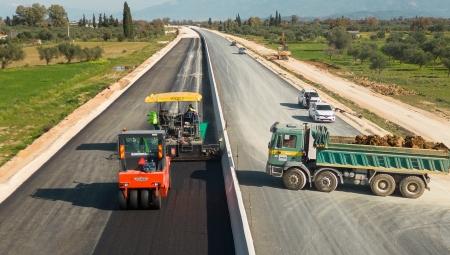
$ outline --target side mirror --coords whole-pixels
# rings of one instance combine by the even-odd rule
[[[268,147],[270,150],[271,146],[271,142],[268,143]]]

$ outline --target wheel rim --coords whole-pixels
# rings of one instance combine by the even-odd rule
[[[327,176],[325,177],[320,178],[318,183],[321,188],[327,188],[331,187],[332,180]]]
[[[289,178],[289,183],[290,181],[291,186],[295,186],[299,183],[299,179],[297,175],[293,174],[291,174]]]
[[[387,181],[383,180],[381,180],[378,184],[378,188],[383,191],[385,191],[389,189],[389,183]]]
[[[415,183],[409,183],[407,186],[407,191],[411,193],[415,193],[417,192],[419,188],[417,184]]]

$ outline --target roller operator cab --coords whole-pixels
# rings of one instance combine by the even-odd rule
[[[118,152],[120,164],[120,170],[118,175],[119,193],[119,205],[121,209],[161,209],[161,198],[167,196],[170,185],[170,169],[171,159],[166,154],[165,146],[166,148],[165,132],[161,130],[139,130],[127,131],[125,130],[118,134],[117,141]]]
[[[390,196],[397,187],[405,198],[417,198],[421,196],[425,189],[429,189],[430,178],[427,174],[448,174],[449,170],[450,153],[448,147],[442,144],[434,149],[423,149],[366,145],[355,144],[355,137],[330,136],[326,126],[316,125],[311,127],[307,124],[300,125],[290,124],[282,124],[275,122],[270,129],[272,135],[268,146],[269,150],[266,171],[270,175],[283,178],[284,185],[289,189],[294,190],[302,189],[309,182],[310,186],[314,183],[315,188],[324,192],[330,192],[336,189],[338,184],[345,181],[360,185],[369,184],[374,194],[380,196]]]

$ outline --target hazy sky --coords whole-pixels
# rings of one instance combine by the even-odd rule
[[[0,5],[15,6],[21,5],[26,6],[30,6],[34,3],[38,3],[45,6],[47,8],[54,4],[62,6],[66,8],[87,9],[92,10],[117,11],[122,11],[125,0],[0,0]],[[164,3],[170,0],[127,0],[128,5],[132,10],[140,10],[153,5]]]

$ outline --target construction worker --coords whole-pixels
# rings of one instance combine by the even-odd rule
[[[189,104],[189,105],[188,109],[186,113],[192,112],[193,113],[196,111],[194,107],[191,105],[193,104]]]
[[[153,125],[155,130],[159,130],[158,119],[157,113],[154,111],[150,111],[150,113],[148,115],[148,123]]]
[[[311,96],[309,92],[306,94],[306,102],[308,109],[310,105]]]

